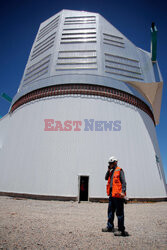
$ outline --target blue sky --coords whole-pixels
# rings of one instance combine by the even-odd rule
[[[167,25],[167,1],[147,0],[134,1],[130,0],[105,0],[101,1],[87,0],[74,0],[68,1],[63,0],[59,1],[53,0],[1,0],[0,3],[0,72],[0,93],[5,92],[10,96],[14,97],[20,83],[27,60],[34,40],[40,24],[42,22],[63,9],[82,10],[96,12],[100,14],[110,22],[137,46],[145,50],[150,51],[150,27],[152,22],[155,22],[158,29],[158,41],[157,56],[164,83],[160,123],[156,129],[163,163],[167,181],[167,134],[166,130],[167,126],[167,107],[166,103],[167,97],[167,85],[166,87],[167,77],[166,61],[167,55],[167,33],[166,29]],[[8,112],[9,107],[9,103],[0,98],[0,115],[3,116]]]

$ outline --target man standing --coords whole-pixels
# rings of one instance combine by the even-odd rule
[[[113,232],[115,236],[129,236],[128,232],[125,231],[124,220],[124,198],[126,194],[126,183],[124,174],[123,170],[119,167],[117,165],[118,160],[113,156],[109,158],[109,161],[108,170],[105,176],[105,180],[108,180],[107,185],[107,194],[109,197],[108,214],[108,218],[107,227],[102,229],[102,232]],[[118,230],[117,233],[114,227],[114,217],[115,211],[118,219]]]

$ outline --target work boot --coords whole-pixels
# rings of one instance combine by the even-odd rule
[[[107,227],[106,228],[102,228],[102,232],[114,232],[112,233],[116,232],[116,229],[114,228],[111,229]]]
[[[119,232],[115,232],[114,235],[117,236],[123,236],[124,237],[129,236],[129,233],[125,231],[117,231]]]

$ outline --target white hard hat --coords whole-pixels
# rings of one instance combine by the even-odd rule
[[[108,163],[113,163],[115,160],[117,163],[118,159],[117,159],[113,156],[111,158],[110,156]]]

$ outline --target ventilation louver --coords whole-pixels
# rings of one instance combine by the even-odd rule
[[[49,55],[47,56],[38,62],[32,65],[31,67],[27,68],[26,73],[25,72],[23,83],[24,85],[29,83],[39,78],[47,73],[48,71],[49,64],[51,55]]]
[[[136,79],[143,80],[141,69],[139,65],[139,61],[138,60],[122,57],[106,53],[105,54],[105,72],[111,74],[125,77],[132,78]]]
[[[65,70],[76,70],[81,69],[79,70],[86,69],[97,69],[97,60],[96,51],[94,50],[80,50],[78,51],[61,51],[59,52],[58,61],[56,67],[56,71]]]

